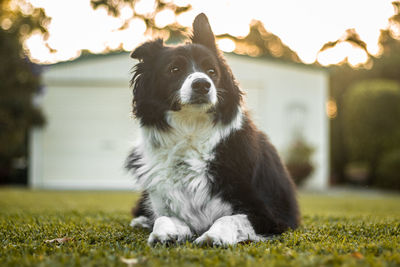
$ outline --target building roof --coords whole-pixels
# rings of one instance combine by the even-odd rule
[[[265,61],[272,61],[276,63],[288,64],[293,66],[309,68],[311,69],[328,71],[328,68],[327,68],[315,63],[311,64],[300,63],[282,59],[281,58],[273,57],[268,55],[264,56],[253,57],[248,55],[243,55],[231,52],[232,53],[223,53],[230,56],[247,58],[251,58],[256,60]],[[44,66],[45,68],[53,66],[56,66],[68,64],[74,64],[79,62],[83,62],[94,59],[102,59],[110,57],[117,55],[122,55],[126,54],[127,58],[131,52],[121,50],[119,51],[114,51],[106,53],[96,54],[91,53],[87,52],[82,53],[82,55],[75,59],[71,60],[58,62],[53,64],[49,64]]]

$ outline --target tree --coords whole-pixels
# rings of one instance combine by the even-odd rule
[[[376,182],[377,186],[388,189],[393,190],[400,190],[400,181],[399,177],[400,169],[400,149],[394,149],[385,155],[381,160],[377,172],[377,176],[380,178]]]
[[[249,33],[246,37],[242,38],[235,37],[228,34],[217,36],[223,38],[228,38],[234,41],[236,45],[235,53],[244,54],[260,57],[280,58],[280,59],[297,63],[301,63],[301,61],[296,52],[295,52],[283,43],[279,37],[267,31],[261,21],[254,20],[251,24]]]
[[[140,1],[136,0],[91,0],[91,4],[94,9],[101,7],[106,8],[109,14],[113,16],[118,17],[120,13],[123,8],[130,8],[133,15],[125,20],[122,27],[120,28],[121,30],[127,27],[132,19],[137,18],[142,19],[145,23],[148,31],[152,32],[153,34],[160,33],[168,33],[169,36],[173,38],[181,38],[183,37],[182,33],[187,30],[185,27],[176,23],[161,28],[156,25],[155,18],[156,14],[162,11],[169,10],[173,11],[176,16],[187,11],[191,9],[191,5],[181,6],[176,5],[172,2],[170,2],[159,0],[155,0],[153,12],[143,14],[136,11],[135,6]]]
[[[344,97],[347,90],[355,83],[368,79],[387,79],[400,82],[400,2],[396,0],[393,4],[396,14],[389,19],[389,28],[381,31],[380,39],[379,41],[382,47],[382,52],[380,56],[373,56],[368,53],[370,58],[366,66],[362,66],[358,68],[351,67],[346,60],[337,66],[330,67],[330,96],[337,106],[337,113],[336,117],[331,119],[330,136],[331,140],[331,157],[332,177],[334,183],[345,183],[347,180],[345,169],[351,158],[349,156],[349,149],[344,140],[345,138],[344,130],[342,126],[346,115],[343,109]],[[341,42],[348,42],[355,46],[365,50],[365,44],[354,30],[351,30],[342,38],[334,42],[329,42],[322,47],[321,51],[331,48]]]
[[[10,179],[12,172],[12,161],[17,157],[22,157],[26,155],[26,145],[27,133],[30,127],[34,125],[40,125],[44,123],[44,118],[41,112],[33,103],[33,97],[40,87],[40,69],[35,65],[30,62],[24,52],[23,45],[23,41],[34,31],[46,32],[46,26],[49,20],[45,15],[44,10],[33,8],[32,5],[22,0],[18,1],[4,0],[0,0],[0,7],[0,82],[0,182],[4,182]]]
[[[158,33],[162,35],[167,32],[170,39],[176,40],[180,40],[184,39],[188,30],[186,27],[175,23],[159,28],[155,22],[155,18],[158,13],[167,10],[171,10],[177,15],[188,11],[192,8],[189,4],[185,6],[178,6],[173,3],[160,0],[156,0],[153,12],[145,14],[138,13],[135,8],[135,5],[140,1],[118,0],[90,0],[94,9],[101,7],[105,7],[111,16],[118,16],[123,8],[128,6],[133,12],[132,17],[127,19],[121,29],[129,25],[129,21],[136,17],[143,20],[147,27],[147,31],[153,34],[153,35]],[[217,38],[227,38],[235,42],[236,46],[235,52],[258,57],[263,56],[282,59],[288,61],[300,63],[301,61],[297,54],[282,42],[280,38],[266,30],[261,21],[254,20],[250,26],[250,32],[246,37],[240,38],[227,34],[217,36]]]
[[[394,81],[388,80],[364,80],[350,87],[344,95],[343,112],[345,114],[343,122],[344,140],[346,146],[348,147],[349,157],[351,161],[357,161],[366,162],[368,167],[368,185],[375,185],[377,178],[376,174],[382,158],[393,150],[400,149],[400,84]]]

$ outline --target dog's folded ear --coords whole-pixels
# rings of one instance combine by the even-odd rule
[[[155,39],[157,40],[149,41],[141,45],[132,51],[130,55],[131,58],[137,59],[140,61],[146,61],[157,56],[158,52],[163,48],[163,40],[161,39]]]
[[[192,43],[195,43],[203,45],[209,48],[214,51],[217,51],[217,47],[215,41],[215,37],[213,33],[207,17],[204,13],[199,13],[201,14],[197,15],[193,23],[193,30]]]

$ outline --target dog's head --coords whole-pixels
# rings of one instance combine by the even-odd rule
[[[131,57],[140,61],[134,68],[134,73],[131,83],[133,87],[133,111],[136,117],[140,119],[142,126],[154,126],[162,128],[168,127],[165,117],[167,111],[180,111],[186,106],[198,108],[199,112],[206,112],[214,114],[214,122],[229,123],[235,116],[241,101],[241,92],[230,70],[216,44],[214,35],[207,18],[204,14],[199,14],[193,22],[193,33],[190,43],[177,46],[167,46],[159,39],[147,42],[138,47],[131,53]]]

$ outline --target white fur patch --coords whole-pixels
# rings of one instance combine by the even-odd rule
[[[153,245],[159,242],[160,243],[165,244],[169,242],[176,242],[181,243],[185,241],[191,237],[192,233],[189,227],[184,223],[178,219],[164,216],[163,216],[156,219],[154,225],[153,230],[149,237],[148,242],[149,245]]]
[[[211,86],[209,91],[208,94],[207,94],[210,100],[211,104],[216,104],[217,100],[217,93],[216,88],[213,82],[205,73],[201,72],[194,72],[187,77],[179,90],[180,94],[179,93],[180,99],[182,104],[189,104],[192,97],[193,92],[192,89],[192,84],[194,80],[199,79],[205,79],[210,82]]]
[[[207,163],[214,159],[214,149],[218,143],[235,131],[241,128],[242,122],[242,111],[238,111],[237,116],[230,125],[214,124],[212,116],[205,109],[188,105],[183,107],[180,111],[169,111],[166,120],[172,128],[167,131],[161,131],[152,127],[142,127],[142,144],[135,150],[142,156],[138,163],[141,167],[136,170],[137,180],[140,190],[146,190],[149,195],[148,205],[154,213],[155,219],[162,216],[174,217],[186,223],[194,233],[200,234],[207,230],[218,218],[232,214],[232,208],[229,203],[222,201],[219,197],[211,195],[211,184],[213,178],[207,171]]]
[[[266,238],[256,234],[251,224],[246,215],[242,214],[237,214],[239,215],[225,216],[220,218],[212,225],[210,229],[195,240],[195,243],[199,245],[208,245],[223,246],[234,245],[240,242],[245,241],[261,241],[266,240]]]
[[[130,226],[134,228],[136,227],[140,227],[150,229],[151,227],[151,223],[149,218],[144,216],[139,216],[139,217],[132,219],[130,223]]]

